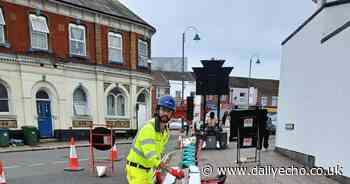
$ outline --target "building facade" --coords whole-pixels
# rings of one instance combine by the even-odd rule
[[[19,133],[22,126],[37,126],[42,138],[54,137],[59,138],[65,138],[70,134],[86,138],[88,127],[94,124],[108,124],[119,130],[135,131],[139,128],[137,117],[143,116],[150,117],[151,111],[151,90],[152,80],[149,61],[151,50],[151,37],[155,33],[155,29],[133,13],[118,1],[107,0],[103,1],[94,0],[81,2],[77,1],[55,0],[50,1],[28,0],[9,0],[0,2],[0,60],[0,127],[11,129],[14,134]]]
[[[184,62],[182,66],[182,62],[183,58],[179,57],[152,57],[152,67],[151,65],[152,71],[170,71],[177,72],[188,71],[187,68],[188,65],[187,64],[188,62],[186,57],[184,58]]]
[[[281,75],[280,96],[278,116],[279,123],[277,130],[276,145],[279,151],[302,162],[307,165],[322,167],[326,169],[340,164],[343,169],[343,175],[347,177],[347,184],[350,180],[350,160],[348,156],[350,153],[350,148],[348,142],[348,128],[350,128],[349,121],[347,117],[349,111],[347,105],[350,99],[347,93],[350,89],[348,82],[349,74],[348,70],[349,62],[350,24],[349,20],[350,14],[350,1],[317,1],[319,7],[312,16],[308,19],[282,43],[282,58]]]

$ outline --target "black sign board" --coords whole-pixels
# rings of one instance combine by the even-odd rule
[[[229,75],[234,67],[222,67],[223,63],[224,65],[225,60],[201,60],[202,63],[204,67],[200,68],[201,67],[193,67],[194,75],[195,73],[196,83],[196,94],[199,95],[225,95],[229,94]]]

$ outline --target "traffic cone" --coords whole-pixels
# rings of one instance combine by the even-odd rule
[[[5,172],[4,171],[2,161],[0,161],[0,184],[6,184]]]
[[[115,161],[117,161],[117,156],[118,156],[117,152],[117,148],[115,143],[110,153],[110,160]]]
[[[74,138],[71,138],[70,143],[70,148],[69,163],[69,167],[64,169],[66,171],[81,171],[85,169],[80,167],[79,166],[78,158],[77,154],[75,144]]]

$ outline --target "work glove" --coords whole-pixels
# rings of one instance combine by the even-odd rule
[[[171,167],[168,171],[170,174],[174,176],[178,179],[184,178],[185,177],[185,173],[180,169],[172,168]]]

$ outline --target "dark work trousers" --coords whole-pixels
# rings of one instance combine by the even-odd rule
[[[261,149],[261,145],[263,144],[263,146],[266,150],[267,149],[269,145],[268,140],[269,142],[269,137],[270,133],[268,131],[264,131],[262,135],[260,135],[260,140],[258,145],[258,149]]]

